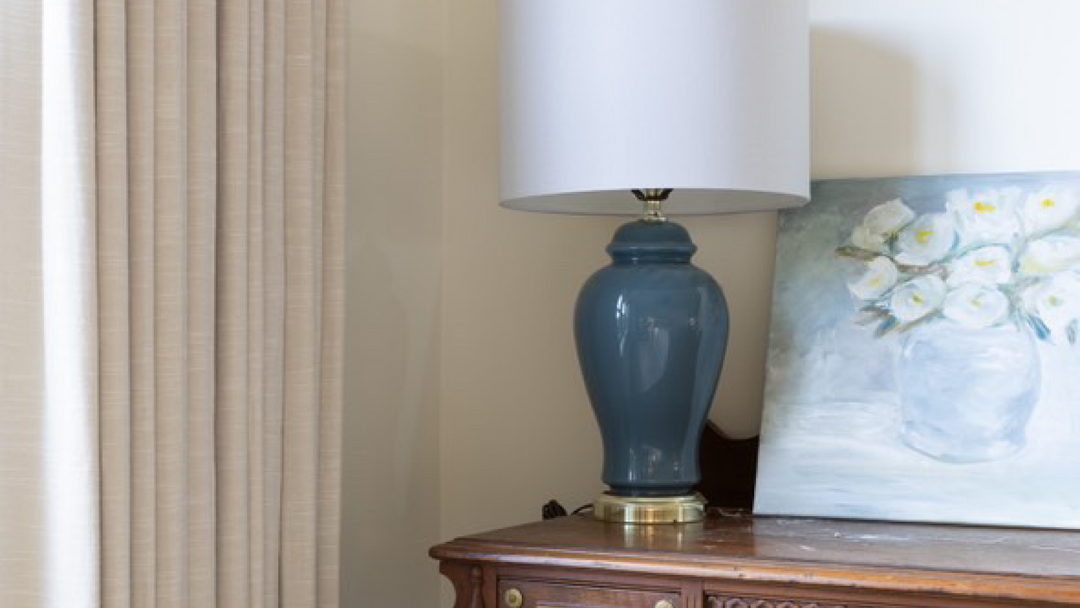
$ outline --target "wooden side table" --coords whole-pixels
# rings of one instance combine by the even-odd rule
[[[1051,531],[752,517],[748,515],[723,516],[714,511],[703,524],[676,526],[629,526],[601,523],[588,516],[572,516],[461,538],[432,548],[431,553],[456,589],[456,608],[789,608],[1012,607],[1080,605],[1080,533]]]

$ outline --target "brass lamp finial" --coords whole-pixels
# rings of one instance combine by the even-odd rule
[[[641,220],[652,223],[658,223],[665,222],[666,218],[661,211],[661,203],[668,198],[673,189],[636,189],[631,191],[637,198],[644,203],[644,208]]]

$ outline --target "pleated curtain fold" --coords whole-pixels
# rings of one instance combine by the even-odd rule
[[[88,256],[80,270],[91,288],[88,369],[94,379],[83,401],[92,418],[83,433],[96,445],[97,462],[87,470],[97,506],[93,574],[99,581],[98,597],[79,605],[112,608],[336,607],[338,603],[338,554],[342,356],[344,325],[344,8],[342,0],[59,0],[81,18],[92,54],[91,98],[79,106],[88,115],[92,174],[83,184],[93,204],[70,211],[84,215]],[[10,600],[0,592],[2,606],[79,606]]]

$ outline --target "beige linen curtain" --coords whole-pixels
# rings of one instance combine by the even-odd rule
[[[15,100],[4,86],[3,176],[18,172],[19,181],[2,184],[5,222],[0,227],[0,249],[18,251],[0,270],[0,363],[18,363],[0,370],[0,393],[0,516],[27,522],[0,533],[0,605],[6,607],[337,607],[344,237],[344,0],[4,0],[0,14],[0,73],[9,73],[16,54],[20,77],[37,79],[26,90],[49,92],[41,77],[46,59],[23,52],[36,44],[48,55],[48,5],[64,6],[62,33],[71,43],[58,75],[71,83],[71,107],[52,109],[29,96]],[[72,134],[68,166],[49,172],[49,115],[74,115],[60,130]],[[35,118],[11,140],[6,126],[18,116]],[[49,175],[71,186],[56,193],[50,216]],[[55,540],[57,520],[75,535]],[[57,379],[72,387],[49,397]],[[50,352],[69,353],[50,366]],[[55,490],[59,478],[79,481]],[[56,450],[57,438],[76,438]],[[65,581],[82,585],[58,591]]]

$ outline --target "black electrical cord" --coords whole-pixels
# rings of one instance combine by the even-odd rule
[[[557,500],[551,500],[542,506],[542,520],[548,520],[567,516],[568,514],[565,508]],[[573,516],[592,509],[592,504],[588,504],[580,506],[572,512]]]
[[[551,500],[542,507],[542,520],[548,520],[567,516],[567,511],[563,506],[555,500]]]

